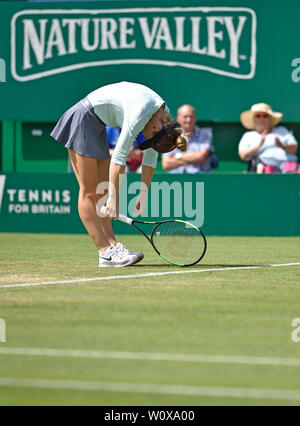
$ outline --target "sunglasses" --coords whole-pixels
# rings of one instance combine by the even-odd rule
[[[257,119],[262,118],[269,118],[269,115],[267,114],[257,114],[256,113],[255,118],[259,118]]]

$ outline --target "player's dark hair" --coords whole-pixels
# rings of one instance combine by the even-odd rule
[[[161,131],[152,137],[148,139],[141,144],[139,149],[144,150],[151,147],[155,150],[160,153],[164,153],[169,152],[177,148],[182,151],[186,151],[186,140],[181,135],[182,131],[175,123],[171,123],[164,126]]]

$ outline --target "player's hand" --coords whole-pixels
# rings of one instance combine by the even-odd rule
[[[112,218],[116,220],[119,216],[119,206],[115,199],[116,198],[109,197],[106,204],[105,209],[105,216],[108,217]]]
[[[133,214],[134,217],[136,217],[142,214],[144,211],[146,207],[148,192],[144,190],[142,190],[139,195],[137,199],[135,212]]]

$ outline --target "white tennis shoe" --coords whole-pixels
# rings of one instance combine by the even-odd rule
[[[118,248],[122,251],[126,251],[128,254],[133,256],[137,256],[139,260],[137,261],[139,261],[143,260],[144,256],[144,254],[143,253],[139,251],[137,252],[133,252],[127,249],[123,244],[119,242],[117,245]]]
[[[139,262],[144,258],[144,254],[141,252],[132,252],[127,249],[122,243],[119,243],[115,246],[111,245],[103,254],[100,250],[99,253],[99,267],[123,267],[135,264]]]

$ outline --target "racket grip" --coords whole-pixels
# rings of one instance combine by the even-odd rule
[[[119,213],[119,217],[118,220],[127,224],[131,225],[133,221],[133,219],[127,217],[127,216],[120,214]]]
[[[127,224],[131,225],[133,221],[133,219],[127,217],[127,216],[120,214],[119,215],[118,220]],[[102,206],[100,210],[101,215],[104,216],[105,214],[105,206]]]

